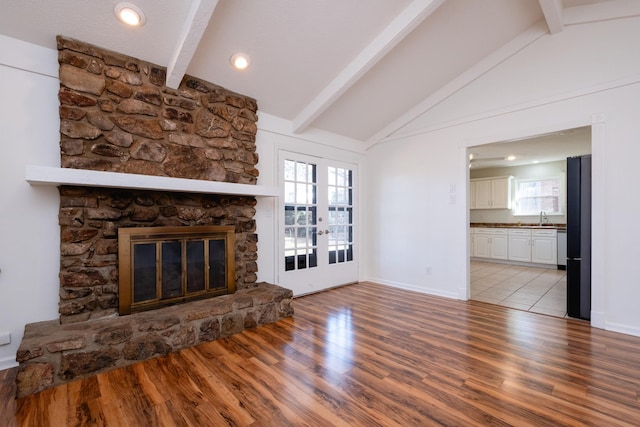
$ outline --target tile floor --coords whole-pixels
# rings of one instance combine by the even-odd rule
[[[471,299],[528,311],[559,317],[566,317],[566,271],[554,269],[521,266],[475,261],[471,261]]]

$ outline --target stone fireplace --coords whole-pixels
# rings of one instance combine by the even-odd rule
[[[21,397],[67,381],[229,335],[292,315],[291,291],[275,285],[257,282],[258,237],[254,218],[256,199],[253,195],[217,194],[206,189],[195,192],[170,191],[98,185],[61,185],[59,218],[61,241],[59,320],[28,324],[18,354],[17,395]],[[164,86],[166,72],[164,68],[67,38],[58,37],[60,72],[60,132],[61,164],[63,168],[104,172],[126,177],[130,174],[255,186],[258,178],[256,144],[257,102],[252,99],[186,75],[179,88],[174,90]],[[120,235],[132,236],[127,230],[158,229],[177,231],[224,230],[227,262],[224,267],[225,291],[209,286],[212,279],[202,282],[208,292],[189,292],[164,306],[162,291],[129,306],[130,315],[120,317],[123,260],[119,258]],[[165,238],[167,253],[190,239]],[[153,299],[152,311],[137,310]],[[173,282],[171,294],[187,282]]]

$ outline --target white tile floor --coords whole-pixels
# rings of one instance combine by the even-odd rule
[[[559,317],[566,317],[566,271],[554,269],[510,265],[476,261],[471,261],[471,299],[528,311]]]

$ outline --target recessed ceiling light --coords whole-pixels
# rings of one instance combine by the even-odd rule
[[[516,159],[516,156],[514,155],[510,155],[506,157],[507,162],[508,161],[512,161]]]
[[[232,56],[231,55],[230,61],[233,67],[239,70],[243,70],[247,68],[250,64],[250,59],[248,55],[243,53],[237,53]]]
[[[114,8],[114,12],[117,18],[122,22],[127,25],[132,26],[143,26],[146,20],[145,16],[141,9],[135,5],[130,3],[122,2],[117,4]]]

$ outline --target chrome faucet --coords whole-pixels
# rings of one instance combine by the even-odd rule
[[[545,212],[544,211],[540,211],[539,220],[539,225],[542,226],[544,220],[544,223],[546,223],[548,222],[548,218]]]

